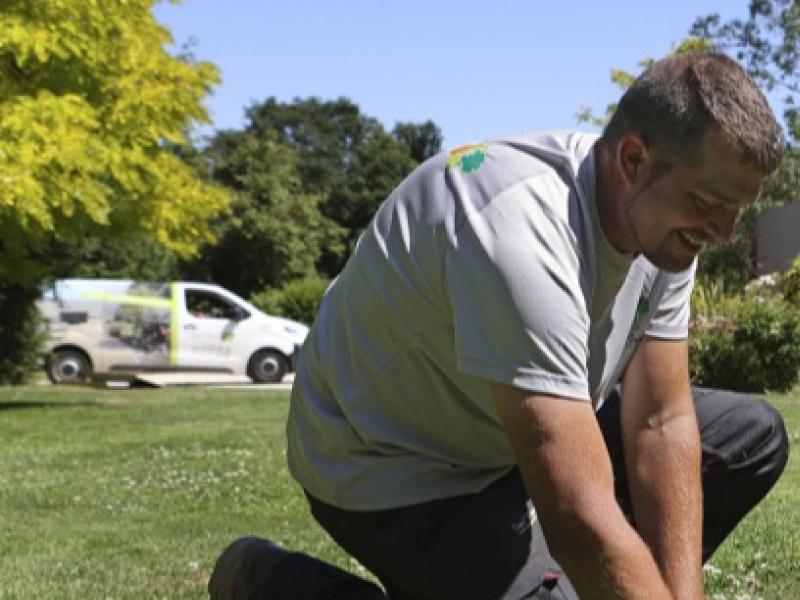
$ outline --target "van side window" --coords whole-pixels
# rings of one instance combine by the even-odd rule
[[[250,316],[245,309],[214,293],[202,290],[197,290],[185,289],[185,302],[187,311],[195,318],[207,318],[233,320],[243,320]]]

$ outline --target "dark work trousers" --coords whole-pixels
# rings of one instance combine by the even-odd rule
[[[339,545],[379,578],[391,600],[514,600],[526,598],[578,599],[568,579],[549,553],[540,526],[530,511],[529,498],[516,468],[478,493],[389,510],[362,512],[340,510],[309,496],[312,514]],[[769,404],[754,396],[723,391],[694,388],[693,394],[702,441],[702,469],[704,500],[703,562],[707,560],[748,511],[763,498],[780,476],[788,457],[788,440],[781,417]],[[615,392],[597,414],[613,465],[617,499],[634,524],[626,477],[619,417],[619,397]],[[302,594],[298,594],[288,577],[278,577],[273,580],[279,587],[266,590],[262,599],[343,600],[349,596],[314,591],[315,572],[330,574],[330,566],[316,561],[320,569],[314,569],[315,561],[304,557]],[[376,586],[374,598],[383,597]],[[341,571],[341,578],[356,577]],[[299,571],[286,561],[288,569]]]

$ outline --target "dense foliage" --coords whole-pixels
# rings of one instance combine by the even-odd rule
[[[95,254],[115,255],[108,240],[118,240],[130,248],[151,245],[188,257],[202,241],[212,239],[207,221],[225,207],[228,195],[220,188],[198,178],[195,171],[166,147],[165,142],[184,142],[183,132],[196,122],[209,120],[201,101],[218,78],[213,65],[172,57],[164,48],[171,40],[169,32],[154,21],[151,10],[155,0],[128,0],[124,2],[88,2],[81,0],[6,0],[0,13],[0,181],[0,278],[5,284],[0,300],[4,342],[0,348],[0,377],[7,380],[26,360],[17,357],[34,326],[29,322],[36,285],[43,278],[57,276]]]
[[[211,222],[217,241],[202,248],[199,258],[178,265],[182,278],[216,281],[246,297],[267,287],[278,289],[288,282],[318,275],[332,279],[346,262],[363,228],[367,225],[380,203],[419,162],[438,152],[442,141],[438,127],[429,121],[421,124],[398,123],[389,134],[377,120],[363,114],[357,105],[344,97],[330,102],[311,97],[282,104],[272,97],[247,109],[247,125],[240,131],[219,131],[202,150],[176,146],[176,153],[194,166],[197,172],[234,191],[230,210]]]
[[[269,314],[287,317],[311,325],[316,317],[322,297],[330,284],[330,280],[317,276],[310,276],[305,278],[292,281],[279,288],[267,288],[251,296],[250,301],[256,306]]]
[[[751,282],[741,294],[727,294],[722,280],[698,281],[693,294],[693,314],[690,344],[690,367],[692,382],[697,385],[724,388],[747,392],[787,391],[797,384],[800,377],[800,311],[785,299],[789,288],[783,288],[781,280],[769,275]]]
[[[39,364],[41,360],[40,346],[43,340],[42,324],[34,303],[36,292],[29,287],[6,282],[0,282],[0,385],[16,384],[25,382],[29,375]]]
[[[357,105],[347,98],[325,101],[313,97],[282,104],[272,97],[247,109],[248,125],[241,135],[276,141],[293,149],[298,155],[298,175],[304,192],[321,196],[323,214],[345,230],[345,250],[326,251],[319,268],[328,276],[333,276],[340,270],[353,248],[358,237],[382,201],[418,163],[439,151],[442,137],[438,127],[430,121],[422,124],[398,123],[392,133],[387,132],[377,120],[362,113]]]
[[[217,182],[234,191],[230,210],[214,220],[212,225],[217,241],[204,247],[197,259],[182,265],[181,270],[183,278],[214,281],[244,296],[268,286],[279,286],[290,280],[316,274],[316,265],[324,251],[337,255],[341,253],[343,232],[337,224],[323,215],[320,209],[321,194],[305,192],[299,176],[297,154],[292,148],[247,132],[224,131],[217,134],[202,154],[213,166],[212,176]]]
[[[0,177],[4,181],[0,209],[0,277],[29,282],[42,274],[42,256],[52,238],[64,243],[79,243],[89,235],[108,231],[145,233],[180,254],[191,254],[199,241],[208,238],[207,220],[224,207],[227,198],[221,190],[197,179],[194,171],[161,145],[163,140],[182,141],[184,130],[194,122],[208,120],[201,100],[218,78],[215,70],[209,63],[194,63],[169,56],[164,47],[171,39],[168,31],[156,23],[151,14],[153,0],[101,3],[72,0],[7,0],[0,15]]]
[[[178,278],[178,258],[175,253],[146,234],[120,236],[106,235],[88,236],[78,243],[70,244],[60,243],[55,241],[50,244],[42,260],[50,279],[69,278],[125,278],[155,281],[168,281]]]

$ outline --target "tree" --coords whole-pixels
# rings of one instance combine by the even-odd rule
[[[80,278],[105,278],[138,279],[149,281],[168,281],[179,278],[178,267],[178,258],[175,253],[157,242],[148,234],[120,236],[98,235],[89,236],[79,242],[67,244],[54,241],[50,244],[43,262],[50,277],[57,279],[73,277]]]
[[[381,203],[410,171],[416,166],[416,161],[410,156],[406,147],[397,143],[390,135],[381,130],[374,132],[354,148],[341,178],[328,194],[323,211],[335,221],[347,229],[348,251],[352,251],[359,235],[369,222]]]
[[[195,279],[210,279],[245,296],[269,286],[278,287],[290,280],[315,274],[315,266],[325,247],[331,252],[342,252],[342,230],[320,212],[321,195],[304,192],[300,183],[297,155],[292,148],[258,136],[251,132],[224,131],[216,134],[202,154],[199,169],[206,163],[215,181],[234,191],[230,210],[216,219],[212,224],[218,243],[203,247],[199,258],[183,265],[181,269],[185,277]]]
[[[440,151],[443,140],[441,130],[430,119],[421,124],[402,122],[396,124],[392,131],[392,135],[397,142],[404,145],[407,149],[409,154],[416,162],[420,163],[435,155]]]
[[[163,47],[172,40],[168,31],[156,23],[150,11],[155,0],[132,0],[102,4],[77,0],[6,0],[0,20],[0,178],[3,182],[0,223],[0,276],[7,281],[30,282],[43,275],[42,255],[51,239],[70,244],[101,232],[146,234],[180,254],[190,254],[209,233],[205,222],[224,207],[227,198],[220,189],[201,182],[189,168],[163,146],[163,140],[179,142],[192,122],[208,120],[201,100],[217,80],[216,70],[209,63],[193,63],[170,56]]]
[[[165,147],[164,141],[181,142],[192,122],[209,120],[201,100],[218,78],[214,66],[169,56],[164,46],[172,40],[168,31],[156,23],[150,11],[155,0],[131,0],[103,3],[80,0],[5,0],[0,18],[0,279],[0,328],[4,341],[0,363],[0,382],[18,381],[24,369],[8,367],[22,364],[31,353],[35,336],[27,335],[36,281],[53,273],[48,252],[55,247],[77,248],[89,238],[147,239],[182,255],[190,255],[201,241],[211,237],[206,221],[224,208],[228,197],[221,189],[199,180],[193,170]]]
[[[438,128],[430,121],[418,126],[411,124],[399,124],[393,135],[387,133],[377,120],[362,114],[359,107],[346,98],[325,101],[313,98],[296,99],[291,103],[280,103],[274,97],[247,109],[248,124],[246,131],[260,138],[285,144],[294,149],[298,157],[298,171],[303,190],[307,193],[323,195],[322,212],[347,231],[347,248],[344,254],[324,253],[321,268],[328,276],[334,276],[341,268],[360,234],[380,204],[420,160],[437,151],[442,138]]]
[[[359,107],[345,97],[332,101],[323,101],[314,97],[303,99],[296,98],[292,103],[280,103],[272,96],[260,104],[255,104],[245,111],[249,123],[245,130],[259,137],[288,145],[297,152],[299,159],[299,173],[305,189],[312,193],[326,193],[341,182],[353,160],[356,149],[383,129],[377,120],[361,115]]]

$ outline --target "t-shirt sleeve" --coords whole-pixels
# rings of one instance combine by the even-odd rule
[[[445,269],[453,320],[458,369],[465,373],[528,390],[589,401],[587,369],[589,319],[584,290],[586,282],[576,239],[565,217],[541,199],[545,193],[559,194],[566,199],[567,191],[558,182],[537,181],[535,188],[529,183],[518,184],[505,191],[479,210],[468,211],[446,253]]]
[[[684,339],[688,337],[690,314],[691,295],[693,287],[697,262],[696,258],[691,266],[683,272],[675,273],[669,273],[661,272],[660,277],[666,278],[662,294],[647,326],[644,333],[646,336],[667,339]]]

